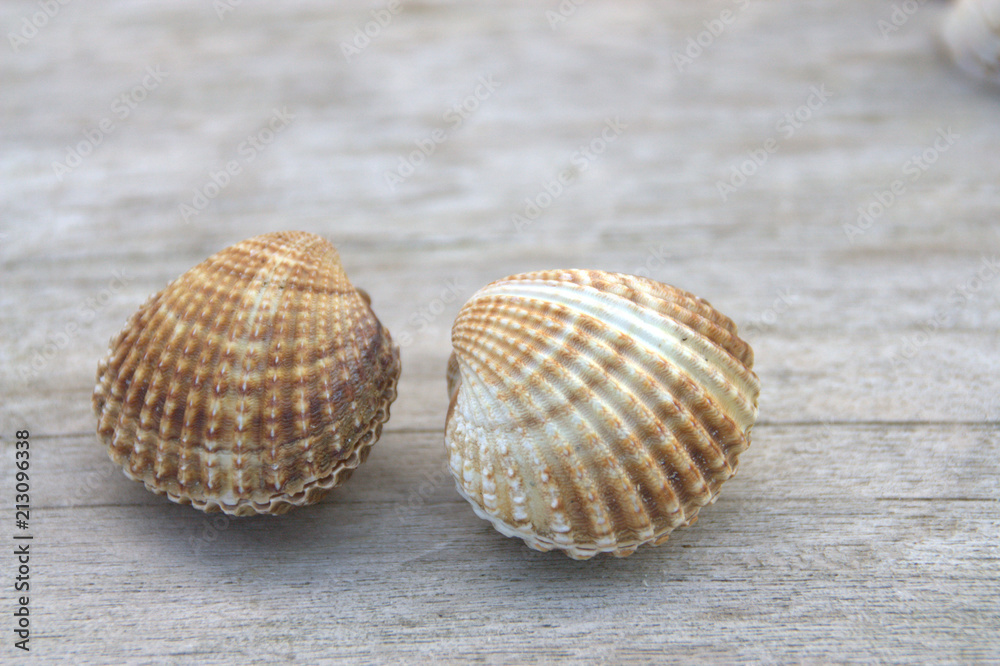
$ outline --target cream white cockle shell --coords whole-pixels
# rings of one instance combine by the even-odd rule
[[[537,550],[559,549],[580,560],[604,551],[623,557],[645,543],[661,543],[674,528],[694,522],[700,508],[713,501],[721,484],[735,473],[739,454],[747,448],[756,413],[760,382],[752,370],[753,350],[737,336],[736,325],[703,300],[681,290],[641,277],[589,270],[554,270],[513,275],[485,286],[463,306],[452,328],[453,353],[448,364],[449,407],[445,439],[458,489],[477,513],[505,535],[520,537]]]
[[[944,39],[955,60],[962,69],[969,73],[1000,85],[1000,0],[959,0],[949,14],[945,22],[943,33]]]

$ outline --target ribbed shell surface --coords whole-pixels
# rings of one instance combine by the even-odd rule
[[[214,254],[150,298],[127,322],[100,363],[92,404],[99,420],[97,433],[129,477],[143,482],[149,490],[207,511],[221,510],[230,514],[283,513],[293,506],[315,503],[363,462],[388,417],[400,370],[398,348],[345,274],[334,246],[320,237],[306,232],[279,232],[252,238]]]
[[[640,277],[596,271],[568,270],[520,274],[486,285],[463,306],[452,328],[453,353],[448,366],[449,407],[445,438],[458,488],[479,515],[506,535],[520,537],[537,550],[559,549],[579,560],[604,551],[625,557],[641,544],[662,542],[674,528],[693,522],[700,508],[713,500],[721,484],[733,475],[756,418],[759,388],[750,347],[737,337],[736,326],[705,301],[679,289]]]
[[[1000,0],[958,0],[945,21],[944,38],[956,61],[962,69],[978,77],[1000,84]]]

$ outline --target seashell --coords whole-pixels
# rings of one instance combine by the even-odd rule
[[[1000,0],[959,0],[951,11],[946,20],[943,32],[944,40],[958,65],[966,72],[1000,85]]]
[[[234,515],[275,514],[319,501],[365,460],[389,415],[400,371],[399,351],[366,302],[367,298],[350,284],[333,245],[316,235],[303,232],[282,232],[257,236],[216,253],[154,294],[126,323],[99,365],[92,405],[99,419],[97,433],[126,475],[178,503]]]
[[[458,489],[480,516],[505,535],[519,537],[536,550],[560,549],[575,559],[587,559],[603,551],[626,557],[642,544],[661,544],[674,528],[695,522],[699,509],[714,500],[722,483],[735,474],[740,453],[749,446],[751,428],[756,418],[759,380],[752,370],[753,354],[731,320],[691,293],[641,277],[597,271],[567,270],[519,274],[491,283],[472,296],[459,313],[452,329],[453,352],[448,365],[449,408],[444,438]]]

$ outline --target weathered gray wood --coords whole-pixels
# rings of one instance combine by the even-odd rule
[[[895,32],[880,34],[894,3],[592,2],[550,27],[557,3],[408,3],[360,54],[345,59],[341,46],[383,6],[354,3],[241,4],[220,18],[208,2],[65,4],[30,40],[0,57],[0,438],[4,447],[0,539],[11,544],[13,431],[32,431],[32,654],[23,659],[5,633],[0,658],[48,663],[527,662],[992,663],[1000,652],[1000,231],[1000,92],[964,78],[943,57],[935,38],[946,4],[927,2]],[[754,347],[763,388],[760,421],[738,474],[695,525],[629,558],[578,562],[530,550],[480,521],[453,489],[442,442],[449,325],[462,302],[484,283],[519,270],[573,266],[644,273],[702,295],[735,319]],[[365,466],[322,503],[278,518],[226,519],[172,504],[122,476],[96,441],[90,399],[96,365],[110,337],[148,295],[211,253],[245,237],[284,228],[315,230],[337,243],[352,280],[370,291],[376,311],[403,347],[403,376],[391,420]],[[242,168],[200,214],[186,221],[179,208],[232,159]],[[438,128],[447,139],[394,191],[384,176]],[[52,166],[107,117],[115,124],[91,153],[59,180]],[[717,186],[772,137],[777,148],[746,184],[722,198]],[[727,9],[732,23],[680,72],[673,58]],[[511,219],[567,169],[567,184],[538,217],[519,230]],[[249,162],[238,145],[267,126],[275,108],[295,117]],[[848,226],[898,178],[906,189],[866,230]],[[908,160],[933,146],[939,131],[958,136],[917,179],[906,174]],[[583,170],[576,152],[616,119],[625,128]],[[443,115],[475,91],[482,77],[496,88],[456,127]],[[0,4],[4,32],[17,32],[41,7],[27,1]],[[807,102],[815,87],[830,94],[789,137],[781,119]],[[148,77],[148,66],[161,78],[122,119],[113,104]],[[7,579],[0,612],[13,612]]]
[[[280,659],[292,654],[308,662],[328,655],[420,658],[503,657],[524,649],[537,657],[653,658],[667,654],[735,659],[824,660],[848,646],[868,659],[931,655],[986,659],[996,635],[996,480],[1000,467],[995,426],[889,426],[855,427],[763,426],[737,477],[694,527],[677,532],[666,547],[641,551],[627,560],[599,559],[585,564],[534,552],[499,535],[472,515],[446,475],[440,433],[387,434],[354,479],[322,504],[279,518],[236,520],[199,513],[152,496],[114,469],[88,436],[43,442],[36,469],[39,496],[59,499],[40,506],[38,576],[46,636],[61,636],[137,658],[176,656],[206,650],[220,661],[247,653]],[[500,626],[505,639],[490,647]],[[60,595],[43,591],[59,585]]]

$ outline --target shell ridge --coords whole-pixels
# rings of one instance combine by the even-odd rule
[[[648,447],[652,438],[642,437],[647,457],[661,460],[661,465],[683,463],[698,474],[698,483],[704,485],[706,492],[698,492],[678,474],[669,474],[661,467],[661,473],[679,501],[689,501],[694,497],[703,496],[706,500],[710,498],[714,479],[721,475],[725,478],[731,478],[733,471],[724,448],[711,434],[719,430],[719,417],[731,424],[730,439],[739,439],[742,435],[736,426],[701,387],[679,368],[666,362],[661,372],[654,375],[648,368],[640,349],[626,347],[620,352],[598,337],[590,341],[593,347],[603,349],[609,355],[618,355],[623,362],[619,365],[609,363],[601,366],[601,371],[616,379],[624,388],[622,394],[634,397],[652,422],[665,422],[675,424],[665,431],[669,436],[658,441],[662,448],[659,456],[652,456]],[[691,437],[680,437],[686,425],[689,429]]]
[[[313,463],[318,449],[326,449],[330,447],[332,435],[330,424],[314,419],[310,396],[317,394],[321,364],[309,355],[309,344],[317,339],[319,323],[313,303],[312,285],[300,286],[301,275],[305,265],[300,261],[289,269],[288,280],[289,286],[284,289],[284,293],[301,294],[299,307],[292,309],[288,327],[290,339],[289,344],[294,347],[293,357],[295,366],[300,374],[295,392],[296,398],[293,403],[296,409],[297,433],[301,439],[299,445],[300,455],[287,459],[283,467],[288,473],[285,479],[280,479],[282,490],[290,494],[297,494],[300,483],[303,487],[310,481],[323,475],[315,469]],[[290,302],[290,298],[285,298],[286,303]]]
[[[695,327],[687,321],[703,322],[702,326],[714,330],[721,339],[715,340],[715,335],[708,336],[726,352],[742,365],[752,366],[752,350],[747,343],[739,338],[735,323],[717,310],[707,301],[687,291],[640,276],[588,270],[570,270],[566,271],[540,271],[513,276],[490,284],[485,289],[508,282],[522,283],[529,282],[542,282],[548,287],[558,289],[570,286],[615,296],[634,303],[643,308],[652,309],[662,315],[669,317],[679,313],[684,315],[682,321],[690,327]],[[669,311],[663,312],[665,306]]]
[[[316,474],[324,474],[328,466],[334,470],[344,467],[354,468],[358,465],[352,459],[358,455],[367,456],[368,450],[381,431],[381,424],[388,420],[389,406],[395,397],[400,367],[399,350],[393,343],[388,330],[380,324],[374,314],[366,305],[360,308],[362,301],[356,290],[352,288],[349,294],[337,292],[348,299],[357,317],[344,317],[348,322],[361,323],[366,328],[347,331],[331,325],[332,340],[343,339],[354,340],[358,338],[367,340],[369,344],[363,348],[353,342],[349,345],[353,353],[353,365],[347,365],[342,344],[337,347],[342,370],[346,373],[339,390],[349,390],[353,396],[354,408],[344,413],[337,412],[337,418],[324,425],[321,431],[328,440],[322,451],[323,459]],[[354,414],[355,428],[348,420]],[[353,436],[346,435],[353,430],[358,430]],[[346,275],[336,277],[346,282]]]
[[[617,533],[627,530],[636,531],[633,527],[621,524],[622,520],[614,517],[619,512],[613,509],[608,496],[598,490],[602,485],[597,481],[605,476],[600,471],[598,456],[580,456],[576,444],[577,435],[565,414],[559,424],[560,438],[565,444],[565,450],[574,462],[558,464],[558,456],[547,455],[548,468],[556,470],[578,470],[586,472],[580,479],[572,478],[572,474],[559,474],[564,477],[561,484],[555,484],[555,488],[562,488],[569,497],[559,498],[572,504],[586,505],[591,496],[600,493],[601,511],[608,523],[608,529],[598,528],[598,516],[589,516],[573,511],[573,516],[578,522],[582,520],[590,523],[587,527],[593,533]],[[593,392],[593,387],[578,373],[570,371],[561,375],[547,371],[544,361],[539,363],[532,374],[523,381],[527,384],[539,380],[544,382],[545,390],[539,384],[537,392],[543,395],[545,391],[570,399],[572,392],[582,388]],[[633,505],[638,505],[645,517],[646,526],[651,524],[650,516],[635,481],[627,474],[618,474],[618,482],[626,488]],[[496,357],[501,360],[509,356],[501,353],[506,350],[512,355],[517,351],[510,335],[504,335],[504,331],[487,330],[479,332],[494,337],[493,343],[497,349]],[[587,426],[591,433],[601,433],[597,416],[580,409],[575,404],[574,409],[577,421]],[[523,397],[535,413],[547,413],[547,407],[535,400],[535,392],[527,392]],[[534,449],[544,455],[551,449],[555,448],[550,440],[546,442],[533,441]],[[538,337],[530,347],[544,351],[550,342],[549,338]],[[549,542],[562,548],[573,547],[587,548],[586,546],[553,539]],[[558,382],[573,379],[575,386],[563,388]],[[618,458],[609,446],[605,446],[605,456],[613,458]],[[616,501],[614,505],[623,511],[625,503]],[[551,525],[537,525],[536,527],[548,531]],[[562,341],[551,342],[552,348],[558,348]],[[528,310],[521,314],[530,315]],[[557,364],[556,368],[564,367]],[[593,363],[594,368],[600,367]]]
[[[482,364],[478,370],[473,370],[467,359],[458,358],[464,390],[459,395],[459,400],[466,399],[461,413],[463,422],[476,423],[475,417],[479,417],[479,423],[493,432],[509,433],[509,440],[498,453],[504,460],[509,462],[513,475],[507,474],[506,469],[502,470],[507,475],[502,477],[501,486],[494,489],[497,518],[513,529],[523,530],[528,521],[527,515],[519,519],[514,507],[513,495],[515,486],[521,486],[525,491],[530,475],[521,449],[529,444],[517,436],[522,427],[524,414],[515,414],[508,403],[499,399],[491,383],[486,382],[481,376],[487,370],[498,383],[503,383],[503,378],[488,359],[482,359]],[[465,464],[475,467],[475,462],[479,463],[478,469],[483,469],[483,450],[469,440],[466,433],[463,460],[463,469],[456,471],[465,479]],[[483,481],[481,472],[473,475],[474,486],[466,487],[466,493],[473,494],[477,490],[482,497]],[[494,458],[490,461],[495,478],[498,460]],[[504,423],[510,423],[513,427],[504,427]],[[510,523],[502,517],[508,516]]]
[[[643,507],[646,527],[640,530],[629,524],[614,525],[619,545],[632,542],[637,544],[662,528],[657,525],[663,522],[655,496],[667,492],[671,495],[665,505],[680,507],[680,500],[691,495],[689,488],[680,493],[673,480],[654,459],[649,450],[648,428],[659,421],[662,405],[676,406],[669,386],[647,372],[635,354],[623,354],[598,335],[590,339],[591,346],[602,353],[603,359],[594,354],[582,354],[577,357],[578,363],[568,366],[578,385],[588,387],[623,425],[625,432],[617,434],[618,439],[612,441],[599,427],[599,415],[591,410],[583,410],[568,389],[560,389],[563,395],[587,420],[592,432],[603,437],[598,439],[603,445],[608,456],[617,460],[623,470],[632,503]],[[705,473],[682,447],[673,452],[699,474],[700,481],[705,484]],[[585,378],[589,376],[605,376],[607,381],[591,384]],[[647,469],[641,469],[635,464],[640,460],[647,462]],[[610,362],[614,357],[625,361],[619,365]],[[605,507],[609,514],[613,513],[605,496]],[[681,520],[668,523],[668,532]],[[627,442],[632,442],[633,452],[626,451]],[[627,460],[630,455],[636,457],[635,462]],[[632,535],[631,540],[624,537],[625,533]]]
[[[343,350],[347,346],[356,352],[357,345],[349,344],[355,331],[341,328],[343,321],[354,322],[353,303],[345,290],[339,288],[343,281],[349,286],[343,271],[324,271],[322,292],[331,296],[325,301],[330,309],[337,302],[340,316],[315,315],[315,307],[299,307],[285,323],[285,339],[275,341],[274,354],[278,355],[278,344],[285,344],[299,376],[284,383],[287,389],[285,401],[294,407],[288,426],[291,437],[288,442],[271,441],[270,451],[271,465],[262,467],[268,479],[268,486],[293,494],[304,492],[306,488],[331,487],[341,473],[360,464],[360,456],[368,454],[355,446],[365,437],[377,438],[382,426],[373,415],[367,414],[358,419],[356,409],[346,413],[335,413],[328,401],[325,406],[330,419],[322,419],[323,407],[312,408],[310,397],[316,394],[321,382],[326,386],[324,395],[334,395],[329,385],[328,353],[339,354],[337,366],[344,372],[340,391],[349,386],[356,398],[359,392],[358,387],[366,378],[348,370]],[[293,268],[289,266],[284,289],[286,293],[301,293],[308,303],[310,291],[316,287],[314,278],[307,281],[299,278],[304,266],[302,257],[298,256]],[[323,255],[324,248],[311,243],[307,238],[297,242],[293,248],[314,262],[326,259],[339,261],[334,251]],[[320,339],[333,341],[344,340],[346,344],[320,345],[322,352],[313,360],[303,342],[314,342]],[[344,439],[347,414],[354,414],[356,437]],[[296,458],[289,458],[296,449],[305,449],[307,453]],[[379,385],[379,401],[387,387]],[[351,368],[359,367],[355,352],[355,361]]]
[[[137,331],[133,341],[129,346],[129,351],[120,368],[125,369],[132,375],[142,367],[148,354],[138,342],[150,329],[149,321],[158,321],[165,316],[162,312],[163,305],[161,301],[156,303],[156,309],[150,313],[146,323]],[[131,382],[125,387],[119,407],[118,420],[120,424],[127,415],[134,411],[135,406],[140,400],[144,402],[146,385],[141,383]],[[144,318],[135,316],[135,321],[131,320],[125,326],[136,325]],[[120,346],[126,336],[120,334],[113,343]],[[108,368],[109,373],[115,369]]]
[[[282,352],[282,345],[285,344],[286,329],[289,325],[286,312],[282,311],[271,323],[271,331],[265,346],[266,350],[261,361],[263,366],[262,399],[260,403],[261,432],[260,461],[260,484],[264,487],[278,490],[282,487],[283,481],[280,474],[281,446],[291,435],[284,418],[284,410],[279,410],[279,406],[290,403],[288,393],[291,389],[287,381],[286,357]]]
[[[665,416],[670,422],[680,424],[669,431],[669,440],[676,448],[675,454],[683,456],[685,463],[696,469],[705,483],[717,475],[719,464],[710,465],[709,452],[726,470],[730,477],[729,462],[722,446],[713,439],[711,432],[718,430],[718,416],[725,417],[711,397],[681,369],[670,363],[664,363],[663,371],[655,375],[648,371],[638,350],[628,349],[620,356],[633,376],[626,375],[624,370],[611,365],[604,370],[624,383],[656,422],[662,422]],[[685,424],[690,426],[694,440],[686,438],[682,441],[677,430]],[[669,474],[666,478],[679,497],[690,496],[690,488],[685,488],[683,493],[679,492]],[[596,340],[591,344],[603,346],[613,352],[602,340]],[[699,452],[696,456],[692,446]]]
[[[183,350],[179,348],[179,342],[186,337],[190,327],[185,323],[188,319],[188,315],[195,306],[193,302],[187,305],[184,312],[174,324],[174,331],[166,347],[171,351],[166,354],[168,364],[165,368],[162,357],[156,375],[161,376],[167,387],[164,404],[158,426],[157,445],[153,472],[155,479],[163,478],[170,470],[171,456],[166,446],[166,440],[172,438],[172,433],[176,428],[177,419],[173,418],[176,409],[172,406],[178,404],[183,386],[175,380],[184,364],[185,360]],[[181,419],[183,414],[182,404]]]
[[[160,402],[165,401],[162,372],[159,366],[149,354],[149,350],[168,343],[173,335],[173,326],[169,326],[176,318],[169,301],[163,298],[157,305],[156,311],[149,317],[147,325],[140,331],[134,348],[137,352],[144,347],[145,351],[135,359],[131,383],[125,392],[118,418],[118,427],[124,429],[127,435],[124,439],[134,441],[128,451],[119,450],[118,454],[131,477],[146,482],[148,475],[134,471],[148,466],[148,461],[163,455],[156,434],[161,429],[160,418],[157,408]],[[138,343],[148,336],[149,340],[145,346]]]
[[[105,407],[120,408],[123,393],[115,394],[115,390],[122,385],[116,380],[117,372],[134,356],[136,363],[142,358],[135,344],[141,332],[140,323],[144,327],[148,309],[158,300],[159,294],[154,294],[148,298],[138,310],[129,317],[122,329],[111,338],[108,351],[99,364],[98,373],[98,383],[92,401],[95,412],[102,416],[99,429],[110,430],[117,419],[117,412],[112,416],[105,413]],[[117,397],[117,401],[113,400],[108,404],[109,399]]]
[[[696,354],[682,343],[693,338],[703,340],[703,336],[686,326],[662,316],[658,316],[660,328],[642,317],[642,310],[633,302],[615,295],[606,295],[591,289],[582,289],[576,285],[572,284],[567,287],[577,298],[567,295],[562,289],[545,291],[536,289],[520,290],[494,287],[512,298],[534,299],[560,304],[583,312],[601,322],[603,312],[614,311],[623,321],[614,321],[614,327],[645,346],[649,352],[663,351],[664,337],[670,337],[672,358],[686,373],[697,379],[710,382],[710,388],[717,402],[745,413],[750,409],[749,401],[737,390],[727,385],[725,376],[717,371],[702,354]],[[711,360],[729,366],[723,358],[732,356],[714,344],[701,352],[712,350],[717,357]],[[687,340],[683,340],[679,327],[688,331]],[[615,305],[623,306],[615,310],[609,306],[608,300],[613,300]]]
[[[253,298],[251,303],[244,302],[241,312],[246,312],[245,320],[239,320],[227,330],[230,345],[237,351],[231,360],[231,368],[242,370],[248,361],[252,362],[252,354],[254,327],[262,321],[273,321],[281,307],[284,300],[281,296],[282,289],[275,289],[277,279],[281,278],[285,268],[284,255],[278,254],[258,268],[246,290]],[[238,504],[240,500],[253,499],[253,494],[246,491],[248,469],[252,464],[253,453],[244,450],[248,441],[240,418],[234,418],[231,423],[221,424],[229,427],[233,443],[230,462],[232,473],[227,480],[227,492],[232,493]],[[237,379],[234,386],[227,385],[220,398],[223,403],[233,404],[236,415],[246,415],[247,403],[251,397],[242,387],[243,383]],[[217,381],[222,381],[222,375],[226,366],[218,367]],[[265,335],[265,341],[269,337],[273,340],[278,336]],[[203,464],[207,456],[202,455]],[[249,482],[254,485],[254,479]]]
[[[587,544],[578,543],[574,535],[581,528],[587,530],[599,539],[621,530],[607,492],[602,494],[600,481],[607,476],[602,473],[599,455],[583,455],[580,449],[579,433],[574,432],[573,425],[567,413],[555,421],[555,431],[548,442],[535,442],[535,447],[544,455],[551,447],[553,454],[558,453],[557,442],[562,444],[568,459],[560,464],[558,458],[553,462],[550,455],[549,467],[557,478],[550,493],[562,506],[562,515],[568,514],[571,529],[565,533],[568,540],[561,540],[551,537],[548,542],[572,553],[581,555],[589,549]],[[556,380],[575,379],[578,388],[591,390],[583,379],[571,373],[558,376],[543,371],[538,374],[543,380],[549,391],[570,399],[576,421],[589,428],[591,434],[598,432],[595,415],[589,414],[572,401],[568,388],[564,389]],[[638,497],[637,491],[628,475],[616,470],[619,482],[634,499]],[[589,514],[582,508],[588,506],[588,500],[594,502],[600,515]],[[603,448],[606,456],[615,457],[611,447],[605,444]],[[533,400],[539,412],[548,412],[547,407]],[[608,529],[599,528],[599,524],[602,517],[608,522]],[[546,532],[552,529],[552,524],[542,526]],[[616,506],[621,510],[621,502],[615,502]],[[546,538],[544,531],[538,538]]]
[[[173,322],[171,337],[164,345],[169,349],[172,341],[182,335],[187,336],[192,327],[203,326],[210,331],[215,331],[219,319],[226,320],[224,315],[228,298],[214,298],[232,282],[231,273],[221,258],[208,258],[192,271],[172,282],[164,291],[164,306]],[[171,425],[187,423],[187,410],[190,405],[189,397],[197,397],[197,388],[190,386],[179,386],[174,396],[181,404],[177,417],[172,419],[161,409],[158,414],[159,424],[157,438],[158,450],[166,462],[179,465],[184,470],[195,470],[196,476],[185,473],[180,477],[196,484],[208,475],[207,482],[211,483],[216,461],[212,454],[202,450],[200,437],[186,437],[188,429],[183,425],[175,435]],[[169,378],[172,387],[179,385],[175,380],[179,367],[184,364],[186,354],[178,347],[176,362],[171,364]],[[202,306],[192,325],[184,324],[190,314],[198,310]],[[195,292],[185,303],[181,298],[182,289]],[[178,454],[169,454],[168,445],[178,450]],[[146,350],[158,348],[154,341]],[[180,305],[179,312],[173,308],[174,303]],[[165,475],[169,468],[165,467],[161,473]],[[172,463],[175,456],[179,462]]]
[[[655,375],[648,370],[643,348],[631,345],[616,348],[605,338],[595,335],[589,341],[593,353],[587,357],[591,364],[591,371],[605,375],[617,386],[617,396],[602,394],[606,398],[615,397],[615,401],[607,401],[615,410],[617,416],[628,425],[633,437],[645,447],[650,424],[660,424],[665,412],[674,419],[690,422],[699,438],[699,443],[711,448],[726,464],[723,452],[710,436],[711,425],[704,420],[703,413],[695,409],[689,396],[678,390],[683,384],[684,374],[674,365],[665,362],[661,373]],[[708,477],[707,461],[702,464],[684,447],[675,453],[685,457],[685,462],[697,470],[704,482]],[[669,485],[678,498],[691,494],[688,488],[681,494],[661,469],[659,478]],[[710,403],[710,398],[700,391],[696,382],[690,385],[700,398]],[[602,327],[609,332],[615,330],[596,320],[591,320],[594,327]],[[630,410],[626,411],[626,401],[630,398],[634,401]],[[682,444],[672,432],[671,437],[677,445]],[[644,455],[650,456],[647,448]]]
[[[728,368],[733,372],[727,377],[742,382],[742,373],[739,368],[752,366],[752,351],[749,345],[738,336],[738,328],[733,321],[712,308],[710,304],[699,299],[695,301],[685,298],[670,299],[673,294],[661,294],[636,291],[630,297],[622,296],[640,306],[650,308],[661,317],[678,322],[702,339],[717,348],[719,352],[731,357],[732,365]]]
[[[462,432],[462,445],[458,461],[449,460],[449,464],[461,493],[471,501],[470,495],[484,496],[483,487],[482,472],[473,475],[467,479],[466,472],[466,467],[482,470],[484,466],[480,454],[480,448],[473,446],[466,433]],[[482,420],[486,415],[486,411],[480,400],[479,389],[484,387],[468,384],[476,380],[475,374],[470,374],[469,382],[463,381],[467,387],[463,395],[464,399],[457,407],[461,418],[451,422],[453,431],[464,431],[466,423],[474,422],[478,416]],[[459,362],[459,372],[462,372],[462,362]],[[464,418],[468,412],[473,418]],[[484,509],[491,513],[488,505]],[[456,469],[455,462],[460,463]],[[500,507],[494,506],[495,511]]]
[[[635,537],[645,530],[651,530],[654,521],[646,494],[641,491],[647,487],[632,465],[624,464],[625,452],[622,445],[632,437],[619,432],[609,433],[616,439],[611,439],[603,426],[600,413],[587,409],[581,409],[582,403],[575,399],[573,388],[582,388],[594,396],[613,399],[603,401],[604,406],[616,416],[629,433],[628,418],[623,412],[617,395],[612,395],[609,385],[615,384],[616,393],[623,393],[621,385],[614,380],[600,384],[589,382],[584,369],[575,364],[564,366],[568,371],[560,379],[573,381],[576,387],[560,386],[554,375],[547,377],[548,385],[572,406],[578,420],[588,427],[596,445],[593,456],[581,455],[575,446],[570,446],[574,459],[583,462],[588,484],[584,487],[570,478],[570,483],[579,489],[577,495],[586,500],[588,494],[599,495],[601,512],[610,522],[610,530],[603,530],[597,526],[597,516],[589,516],[591,535],[599,538],[613,533],[618,541],[613,550],[636,541]],[[607,471],[613,471],[620,493],[600,492],[600,479],[607,479]],[[590,366],[587,370],[602,369],[592,358],[583,355],[578,358]],[[601,457],[612,460],[620,464],[606,466],[602,474]],[[624,513],[634,508],[639,515],[630,520]],[[616,501],[611,502],[613,494]]]
[[[220,259],[212,265],[219,270],[187,276],[191,282],[200,275],[198,294],[192,299],[192,305],[198,305],[192,330],[204,331],[205,335],[191,335],[197,347],[184,355],[197,357],[195,366],[196,373],[185,398],[197,398],[203,386],[212,381],[209,373],[202,373],[202,368],[210,368],[217,362],[222,350],[221,341],[228,330],[220,327],[219,322],[229,320],[228,313],[238,306],[239,296],[235,288],[238,278],[233,269],[227,268]],[[184,418],[185,428],[182,432],[182,439],[186,436],[199,446],[204,435],[205,415],[193,413],[188,415],[186,410],[194,406],[186,399]],[[200,423],[194,424],[188,416],[198,418]]]
[[[283,513],[293,506],[301,506],[317,502],[327,495],[332,488],[347,480],[353,472],[366,458],[372,446],[381,434],[382,427],[389,417],[389,406],[396,396],[396,386],[398,381],[399,359],[396,355],[387,372],[390,378],[381,394],[382,409],[376,410],[376,413],[359,434],[356,440],[365,442],[348,457],[330,461],[329,470],[324,473],[322,469],[298,491],[289,497],[279,495],[261,503],[253,502],[255,510],[240,515],[249,515],[253,513]],[[329,433],[325,430],[308,438],[312,440],[320,440]],[[288,445],[293,446],[299,444],[299,440],[292,440]]]
[[[664,412],[675,419],[683,420],[685,416],[694,420],[695,429],[706,443],[711,443],[706,427],[692,410],[674,395],[673,386],[662,377],[655,376],[648,372],[635,354],[624,353],[620,357],[624,362],[617,366],[591,358],[594,370],[603,373],[617,386],[618,397],[605,392],[601,397],[616,399],[605,402],[614,408],[616,416],[627,425],[631,437],[641,449],[642,458],[652,464],[645,479],[633,477],[633,484],[644,491],[639,493],[652,511],[657,504],[652,495],[668,488],[671,496],[667,504],[680,506],[682,500],[691,496],[691,488],[678,488],[681,477],[668,474],[662,465],[668,462],[678,462],[678,458],[697,472],[702,482],[706,480],[706,471],[681,444],[672,432],[664,433],[670,438],[663,443],[666,449],[669,441],[675,445],[660,465],[655,463],[656,458],[650,452],[650,427],[661,422]],[[603,340],[596,339],[591,342],[596,347],[601,347],[607,355],[612,356],[618,352]],[[625,404],[630,396],[634,402],[630,405]],[[625,466],[632,473],[631,466]],[[625,461],[619,456],[623,466]]]
[[[518,469],[517,480],[523,487],[518,491],[525,494],[524,504],[529,505],[520,511],[525,515],[521,519],[513,508],[518,503],[514,501],[510,484],[505,481],[504,486],[509,492],[506,512],[501,505],[499,513],[516,522],[508,524],[509,529],[517,531],[518,535],[526,539],[533,533],[526,528],[531,522],[529,517],[537,512],[537,505],[546,506],[549,502],[539,494],[530,494],[530,485],[536,485],[535,476],[531,471],[533,467],[529,452],[546,457],[546,466],[550,469],[557,466],[553,455],[547,454],[546,448],[530,436],[535,431],[526,425],[531,413],[525,406],[513,403],[520,408],[516,413],[511,410],[511,401],[500,399],[498,392],[487,387],[496,384],[502,386],[505,392],[517,387],[503,371],[509,359],[516,356],[507,339],[502,338],[503,346],[509,353],[505,354],[496,346],[483,344],[475,337],[464,338],[463,331],[472,323],[466,319],[456,325],[452,335],[460,362],[476,360],[477,364],[467,363],[468,372],[463,373],[463,386],[467,380],[475,382],[482,387],[480,391],[490,396],[491,400],[501,407],[510,415],[510,422],[515,424],[518,431],[525,433],[515,445],[517,449],[510,454]],[[487,383],[480,379],[487,367],[491,381]],[[502,424],[493,411],[491,423]],[[525,397],[531,399],[530,392]]]
[[[706,435],[719,427],[720,417],[724,423],[733,421],[727,415],[734,407],[731,401],[724,399],[725,394],[731,396],[735,390],[739,400],[750,409],[749,416],[741,410],[732,412],[742,416],[741,423],[737,423],[736,439],[744,436],[742,430],[746,422],[753,422],[756,417],[756,397],[759,390],[759,381],[751,371],[742,367],[740,371],[752,385],[750,395],[743,395],[736,386],[731,390],[722,379],[723,397],[716,392],[706,392],[704,385],[704,377],[689,371],[679,363],[678,371],[692,379],[692,385],[705,399],[707,409],[697,409],[694,402],[689,403],[688,411],[702,422]],[[657,329],[647,327],[645,339],[641,338],[636,341],[641,343],[647,354],[663,353],[653,338]],[[673,351],[682,352],[702,367],[711,367],[704,363],[698,363],[700,357],[689,352],[682,345],[675,345]],[[600,303],[591,302],[592,308],[583,311],[600,322]],[[725,457],[727,466],[733,466],[738,451],[734,451]],[[703,338],[695,331],[690,331],[686,337],[698,340]],[[539,300],[534,294],[521,294],[521,298]],[[630,312],[634,312],[636,305],[626,300]],[[619,331],[627,334],[630,332],[621,326],[614,326]],[[568,306],[576,307],[578,303],[570,300]],[[714,443],[710,435],[707,440]],[[637,336],[630,336],[635,341]],[[752,403],[749,396],[753,396]],[[658,316],[664,320],[663,315]],[[719,352],[725,354],[720,348]],[[671,355],[672,360],[677,360]]]

